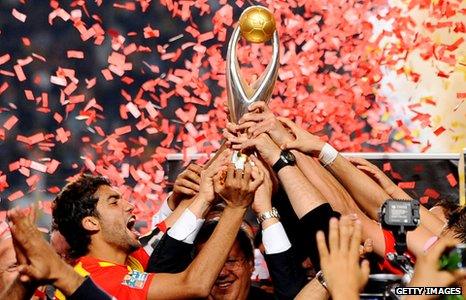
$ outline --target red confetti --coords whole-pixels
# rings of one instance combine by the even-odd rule
[[[449,173],[446,177],[451,187],[455,187],[458,183],[455,177],[452,173]]]
[[[446,129],[443,127],[441,126],[435,130],[434,133],[437,137],[438,136],[442,134]]]

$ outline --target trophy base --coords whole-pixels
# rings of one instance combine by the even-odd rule
[[[231,158],[231,163],[234,164],[236,169],[240,170],[244,170],[246,162],[248,161],[248,156],[238,151],[234,151]]]

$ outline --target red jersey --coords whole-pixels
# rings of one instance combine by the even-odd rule
[[[131,254],[128,258],[126,265],[121,265],[101,260],[88,256],[84,256],[78,259],[74,268],[81,276],[89,276],[99,287],[110,295],[120,300],[135,300],[139,299],[146,300],[147,296],[151,281],[152,281],[154,274],[144,272],[148,264],[149,256],[142,247]],[[57,298],[61,299],[63,298],[57,295]]]
[[[385,256],[379,266],[382,270],[390,273],[398,275],[402,275],[404,274],[402,270],[394,266],[390,263],[386,257],[387,253],[396,253],[395,246],[395,239],[392,232],[387,230],[383,229],[383,233],[385,242]],[[414,264],[415,260],[415,256],[413,254],[408,251],[406,255],[410,257],[411,260]]]

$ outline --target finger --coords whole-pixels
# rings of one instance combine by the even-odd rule
[[[354,228],[353,233],[351,238],[350,247],[351,255],[358,256],[359,256],[359,247],[361,243],[362,233],[362,226],[360,221],[356,221],[354,225]]]
[[[369,162],[366,160],[362,158],[358,157],[347,157],[347,158],[351,163],[359,165],[363,165],[367,166]]]
[[[364,241],[363,252],[364,254],[368,253],[372,253],[373,251],[373,243],[372,239],[367,239]]]
[[[346,253],[349,249],[350,240],[351,236],[350,228],[351,224],[350,225],[351,220],[346,216],[342,216],[339,223],[340,244],[340,250]]]
[[[318,250],[321,261],[327,259],[329,255],[329,251],[327,247],[325,236],[323,232],[324,231],[318,231],[316,235],[316,239],[317,245]]]
[[[235,175],[235,166],[233,164],[229,164],[227,168],[227,174],[226,181],[231,183],[232,182],[233,182]]]
[[[356,167],[360,170],[365,171],[370,174],[375,176],[376,175],[377,175],[376,169],[375,171],[374,169],[367,166],[361,165],[357,165]]]
[[[251,178],[251,174],[252,168],[250,164],[251,163],[246,163],[244,170],[243,177],[243,181],[246,187],[247,187]]]
[[[214,184],[214,189],[217,193],[222,190],[223,186],[222,179],[221,181],[222,175],[222,174],[223,173],[219,172],[214,176],[213,180]]]
[[[248,111],[253,111],[257,110],[264,111],[270,110],[269,109],[267,105],[264,101],[257,101],[259,102],[255,102],[248,107]]]
[[[247,113],[243,115],[239,122],[239,124],[242,124],[246,122],[260,122],[264,120],[266,116],[265,114],[261,113]]]
[[[190,170],[199,175],[200,175],[200,173],[203,169],[203,167],[199,165],[195,164],[191,164],[188,166],[188,170]]]
[[[201,177],[200,176],[200,172],[198,173],[191,170],[184,170],[186,171],[181,174],[180,175],[175,182],[175,184],[176,184],[181,181],[188,181],[196,185],[198,185],[200,181]],[[202,173],[202,170],[201,171]]]
[[[251,155],[250,158],[259,169],[261,171],[264,173],[264,177],[269,176],[270,176],[268,169],[265,166],[261,160],[254,155]]]
[[[238,125],[230,122],[227,122],[226,127],[227,130],[233,133],[235,133],[237,130]]]
[[[199,189],[197,190],[195,190],[183,187],[179,187],[178,190],[180,193],[190,196],[196,195],[199,191]]]
[[[364,259],[361,263],[361,273],[362,279],[361,277],[362,282],[361,282],[363,286],[367,282],[370,272],[370,265],[368,260]]]
[[[249,121],[251,122],[246,122],[241,124],[237,127],[238,131],[242,131],[243,130],[248,129],[255,126],[256,124],[255,122]]]
[[[251,188],[248,190],[252,191],[256,191],[259,186],[263,183],[264,179],[263,173],[257,170],[259,170],[256,166],[255,169],[257,171],[251,172],[251,175],[253,179],[250,184],[249,187]]]
[[[334,253],[338,251],[339,247],[339,223],[337,219],[335,218],[331,218],[329,225],[329,247],[330,253]]]
[[[229,142],[234,143],[239,143],[241,142],[240,137],[237,136],[233,134],[226,130],[224,130],[223,133],[223,137],[229,141]]]

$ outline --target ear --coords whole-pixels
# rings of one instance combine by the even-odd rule
[[[85,230],[92,231],[96,231],[100,230],[100,223],[98,219],[96,217],[92,216],[85,216],[82,221],[82,225]]]

